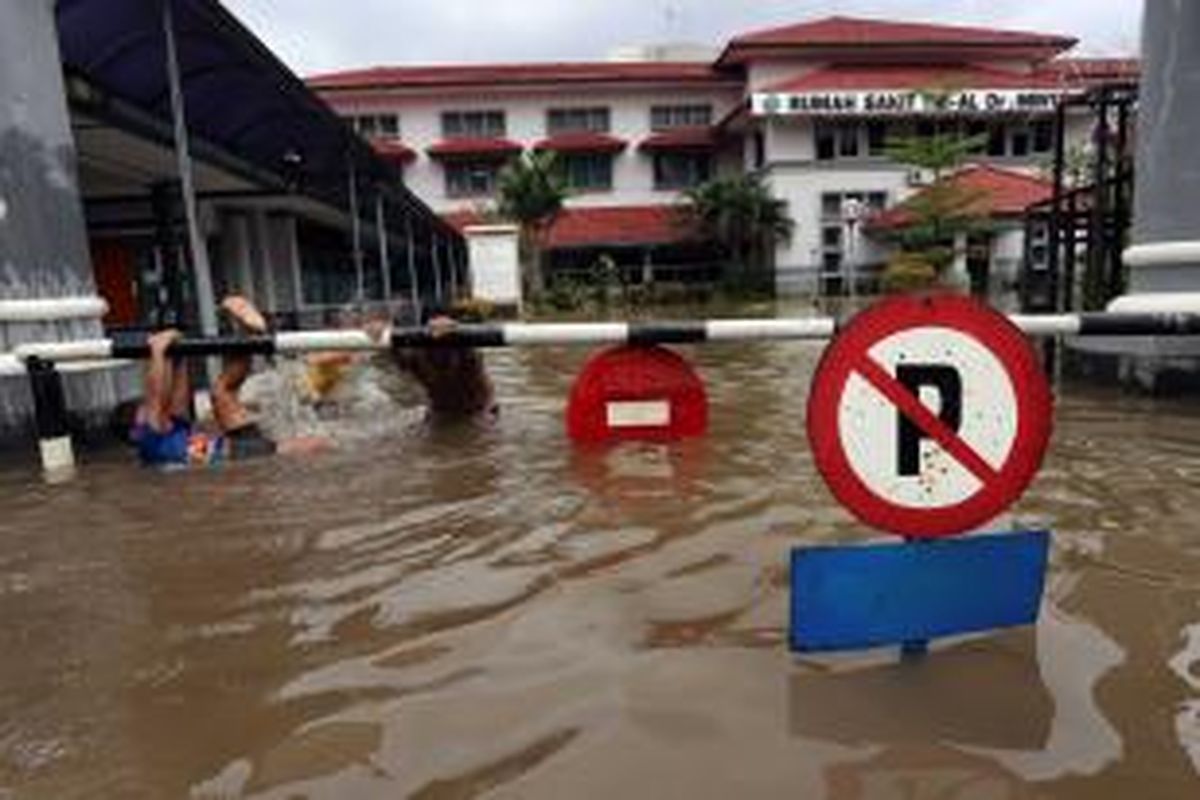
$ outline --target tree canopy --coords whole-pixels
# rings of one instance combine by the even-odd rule
[[[765,182],[757,175],[750,174],[712,180],[684,192],[684,213],[703,236],[721,245],[729,255],[735,273],[726,277],[735,280],[745,280],[751,285],[765,281],[775,246],[790,240],[795,224],[789,214],[786,202],[774,197]]]

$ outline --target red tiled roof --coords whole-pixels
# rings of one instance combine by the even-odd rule
[[[678,208],[668,205],[611,207],[568,209],[562,213],[551,228],[547,241],[550,249],[571,248],[604,245],[610,246],[656,244],[676,242],[690,238],[692,231],[681,221]]]
[[[732,45],[771,45],[810,46],[849,45],[853,46],[950,44],[991,46],[1002,45],[1072,46],[1076,41],[1069,37],[1011,30],[895,21],[837,16],[788,26],[752,32],[732,39]]]
[[[386,160],[403,165],[411,162],[417,159],[418,154],[415,150],[396,139],[374,138],[371,142],[372,147],[379,156]]]
[[[480,137],[460,137],[442,140],[427,148],[427,153],[433,158],[449,158],[478,156],[500,158],[517,154],[524,149],[519,143],[502,138]]]
[[[547,62],[539,63],[472,65],[378,67],[312,76],[307,79],[308,85],[316,91],[374,88],[441,88],[455,86],[481,86],[580,83],[641,83],[645,82],[696,83],[720,82],[727,79],[707,63],[693,62]]]
[[[798,48],[837,49],[849,47],[898,48],[914,49],[936,47],[996,48],[1060,52],[1077,44],[1074,38],[1046,34],[996,29],[834,16],[799,24],[753,32],[732,39],[718,61],[718,65],[737,62],[749,50],[768,48]]]
[[[717,146],[718,136],[716,129],[711,127],[682,127],[654,133],[640,143],[639,148],[646,151],[677,150],[711,150]]]
[[[974,213],[991,217],[1020,216],[1031,206],[1043,202],[1052,196],[1054,186],[1051,182],[1026,174],[987,165],[971,165],[945,180],[949,183],[977,197],[969,209]],[[907,201],[872,217],[867,223],[868,228],[885,230],[902,227],[912,222],[911,204],[920,193]]]
[[[1077,87],[1087,87],[1108,82],[1137,82],[1140,77],[1141,68],[1139,59],[1125,58],[1068,58],[1051,61],[1044,65],[1042,72],[1059,80],[1068,86]]]
[[[1021,73],[962,64],[932,65],[863,65],[845,64],[830,66],[810,72],[769,87],[766,91],[783,92],[878,89],[882,90],[905,89],[917,90],[939,87],[962,89],[1012,89],[1057,88],[1062,84],[1056,75]]]
[[[608,246],[612,247],[675,243],[693,238],[694,232],[681,217],[678,207],[667,205],[648,205],[644,206],[619,206],[564,209],[555,220],[548,233],[546,243],[547,249],[560,249]],[[483,216],[477,212],[468,210],[443,214],[442,218],[449,224],[461,230],[467,226],[483,222]]]
[[[562,153],[615,153],[623,151],[627,145],[626,141],[607,134],[590,132],[576,132],[559,134],[540,141],[533,147],[538,150],[550,150]]]

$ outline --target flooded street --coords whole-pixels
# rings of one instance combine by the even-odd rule
[[[782,798],[1200,798],[1200,408],[1194,403],[1138,399],[1095,388],[1069,387],[1061,393],[1049,463],[1016,510],[1017,523],[1055,530],[1051,577],[1040,627],[942,644],[924,664],[897,665],[893,654],[796,659],[786,650],[787,552],[799,543],[861,541],[868,535],[831,498],[812,465],[804,430],[804,405],[819,346],[775,342],[687,349],[710,388],[711,435],[687,446],[579,450],[563,434],[562,407],[585,350],[552,348],[488,353],[503,412],[494,427],[430,430],[414,421],[311,461],[275,460],[186,475],[140,470],[118,453],[95,455],[75,482],[51,488],[15,460],[0,473],[0,799],[14,798]]]

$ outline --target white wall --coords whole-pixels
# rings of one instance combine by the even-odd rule
[[[747,68],[747,92],[752,93],[766,90],[780,83],[794,79],[826,65],[822,62],[815,62],[811,60],[795,59],[775,59],[750,62]]]
[[[821,263],[821,196],[828,192],[887,192],[889,206],[903,200],[912,190],[907,184],[907,171],[899,167],[879,165],[869,169],[849,170],[798,164],[772,165],[765,174],[775,194],[786,201],[795,226],[791,243],[782,245],[776,250],[776,284],[781,294],[813,290]],[[857,238],[856,262],[865,263],[881,260],[885,255],[880,250],[862,237]]]
[[[727,114],[741,98],[737,88],[595,88],[568,86],[559,91],[511,92],[482,91],[436,95],[392,95],[393,100],[358,103],[338,100],[336,108],[343,114],[394,112],[400,115],[400,134],[404,143],[418,152],[418,159],[404,169],[407,186],[438,212],[474,208],[487,198],[451,198],[446,196],[444,171],[440,163],[430,158],[424,150],[442,139],[441,112],[449,110],[504,110],[506,114],[506,137],[529,148],[546,137],[546,111],[551,108],[574,107],[610,107],[611,135],[627,141],[627,149],[614,157],[612,191],[577,193],[568,204],[575,207],[660,204],[674,202],[678,192],[654,190],[652,158],[638,150],[638,144],[650,135],[650,108],[654,105],[712,104],[714,124]]]

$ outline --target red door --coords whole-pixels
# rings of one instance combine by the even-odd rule
[[[91,240],[91,255],[95,280],[99,294],[106,300],[109,310],[102,322],[107,326],[130,326],[138,324],[138,308],[133,250],[125,243],[115,240]]]

